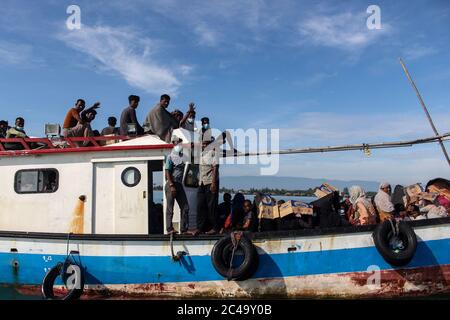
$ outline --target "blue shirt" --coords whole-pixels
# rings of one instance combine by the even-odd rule
[[[174,152],[173,152],[167,156],[166,159],[165,165],[165,169],[172,173],[173,182],[182,183],[185,165],[182,154],[178,154]]]

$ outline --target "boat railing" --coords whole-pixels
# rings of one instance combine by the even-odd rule
[[[47,149],[58,149],[77,148],[100,147],[104,147],[109,141],[118,142],[125,141],[136,138],[135,137],[125,136],[109,136],[83,137],[63,137],[41,138],[0,138],[0,151],[4,152],[9,151],[15,151]],[[21,145],[18,149],[13,147],[8,147],[8,144]]]

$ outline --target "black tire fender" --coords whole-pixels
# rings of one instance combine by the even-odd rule
[[[387,262],[393,266],[403,266],[409,263],[413,259],[417,246],[417,237],[412,227],[407,223],[400,221],[397,226],[395,220],[387,220],[378,225],[374,231],[373,236],[374,242],[377,249],[380,254],[384,259]],[[402,242],[404,249],[400,250],[393,250],[390,244],[390,241],[394,235],[392,227],[393,226],[398,228],[398,237]]]
[[[244,258],[243,262],[237,267],[230,269],[230,263],[233,246],[231,235],[227,235],[216,242],[212,250],[211,255],[212,263],[215,269],[220,275],[229,280],[242,281],[251,277],[257,270],[259,263],[259,256],[255,247],[250,239],[243,235],[242,236],[238,244],[238,248],[242,251]]]
[[[44,299],[53,300],[74,300],[80,298],[83,292],[84,288],[84,276],[83,271],[77,264],[71,263],[58,263],[47,272],[43,280],[41,291]],[[68,289],[68,292],[63,296],[56,296],[54,292],[54,287],[55,283],[58,278],[62,279],[61,280]]]

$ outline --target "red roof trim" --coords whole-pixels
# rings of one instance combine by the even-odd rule
[[[0,156],[24,156],[31,155],[54,154],[77,153],[86,152],[103,152],[120,151],[143,150],[168,149],[174,148],[172,144],[144,145],[116,146],[113,145],[109,146],[99,146],[95,141],[110,140],[130,140],[130,137],[124,137],[116,136],[112,139],[109,135],[109,137],[70,138],[65,139],[72,147],[66,148],[58,148],[54,147],[49,139],[43,138],[28,138],[24,139],[20,138],[6,139],[0,139]],[[3,143],[12,143],[10,142],[20,143],[24,146],[25,150],[5,150]],[[90,141],[96,146],[82,147],[77,147],[72,143],[75,141]],[[31,149],[28,144],[33,142],[36,143],[45,143],[48,147],[48,149]]]

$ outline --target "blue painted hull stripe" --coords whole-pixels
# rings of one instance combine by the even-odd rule
[[[224,280],[213,268],[210,256],[185,256],[181,262],[173,262],[170,256],[81,256],[80,260],[86,271],[86,282],[90,284],[132,284],[182,282],[191,282]],[[253,278],[280,278],[294,276],[356,272],[366,271],[369,266],[376,265],[383,270],[394,268],[383,260],[375,247],[367,247],[313,252],[284,253],[276,254],[261,254],[259,267]],[[54,266],[58,262],[64,260],[65,256],[59,255],[52,255],[52,261],[45,262],[43,254],[1,253],[0,258],[0,284],[41,284],[47,268]],[[410,268],[450,264],[450,239],[442,239],[423,242],[419,242],[414,259],[405,267]],[[19,268],[16,273],[12,265],[14,260],[19,261]]]

